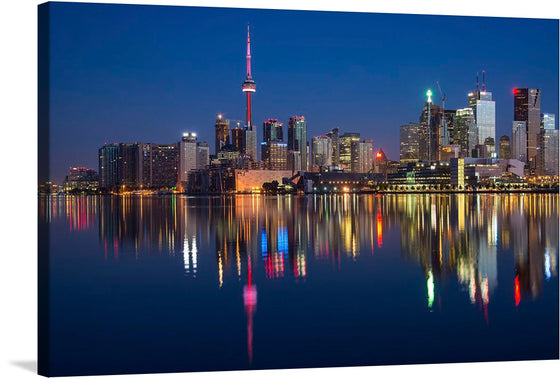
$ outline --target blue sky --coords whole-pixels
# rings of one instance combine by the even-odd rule
[[[355,131],[374,140],[375,148],[383,148],[391,159],[398,159],[398,128],[402,124],[418,120],[427,88],[434,90],[436,103],[440,101],[436,85],[438,79],[447,95],[447,108],[454,109],[467,106],[467,93],[474,88],[477,71],[487,70],[487,90],[492,91],[496,105],[497,138],[510,132],[513,115],[513,87],[529,87],[542,89],[542,111],[558,114],[558,20],[384,14],[125,5],[53,3],[51,10],[51,94],[51,178],[61,183],[69,166],[82,165],[97,168],[97,149],[106,142],[143,142],[172,143],[178,141],[184,131],[195,131],[212,146],[215,115],[220,111],[229,119],[244,119],[245,106],[241,85],[245,76],[245,50],[246,24],[250,23],[252,31],[253,76],[257,84],[253,118],[262,139],[261,121],[275,117],[286,123],[290,116],[304,114],[308,121],[308,137],[321,134],[336,126],[343,131]]]

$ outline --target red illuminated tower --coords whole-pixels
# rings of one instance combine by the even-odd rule
[[[246,126],[244,132],[244,142],[245,154],[250,160],[257,161],[257,131],[254,127],[252,121],[252,96],[255,91],[256,93],[256,85],[251,74],[251,56],[250,43],[249,24],[247,27],[247,76],[242,85],[242,90],[246,95]]]
[[[246,95],[246,113],[247,127],[252,130],[253,129],[252,118],[252,95],[256,90],[256,85],[252,77],[251,72],[251,56],[250,43],[249,24],[247,27],[247,57],[246,55],[247,63],[247,76],[245,80],[242,85],[242,90]]]

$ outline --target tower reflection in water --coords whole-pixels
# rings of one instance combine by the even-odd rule
[[[298,197],[272,197],[249,195],[230,197],[193,198],[173,196],[149,197],[40,197],[39,218],[45,222],[65,221],[70,232],[76,233],[97,227],[103,259],[114,262],[124,257],[137,259],[143,255],[175,255],[184,267],[184,274],[195,281],[202,272],[213,271],[217,287],[222,288],[232,280],[245,283],[242,295],[247,321],[248,360],[252,360],[253,318],[256,313],[258,280],[288,280],[300,283],[311,280],[313,265],[331,265],[335,271],[381,251],[385,254],[398,254],[400,258],[421,268],[425,277],[426,306],[431,310],[441,306],[442,281],[456,278],[471,303],[480,309],[488,318],[488,307],[498,285],[498,254],[506,254],[513,262],[513,270],[508,277],[500,278],[500,285],[509,286],[513,294],[511,301],[517,306],[524,301],[537,298],[542,292],[544,282],[557,275],[558,239],[558,194],[478,195],[439,195],[421,194],[376,196],[348,194]],[[202,258],[215,253],[215,267],[200,264]],[[394,240],[400,236],[400,254]]]

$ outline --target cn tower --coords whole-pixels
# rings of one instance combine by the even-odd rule
[[[248,129],[253,130],[252,117],[252,95],[256,90],[256,85],[252,77],[251,72],[251,57],[250,42],[249,25],[247,25],[247,57],[246,55],[247,63],[247,75],[245,80],[242,85],[242,90],[246,95],[246,120]]]

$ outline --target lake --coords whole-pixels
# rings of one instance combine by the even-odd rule
[[[540,359],[558,359],[558,235],[558,194],[425,194],[280,196],[244,195],[217,197],[158,196],[146,197],[61,196],[39,197],[40,235],[50,246],[50,341],[51,375],[65,375],[256,369]]]

